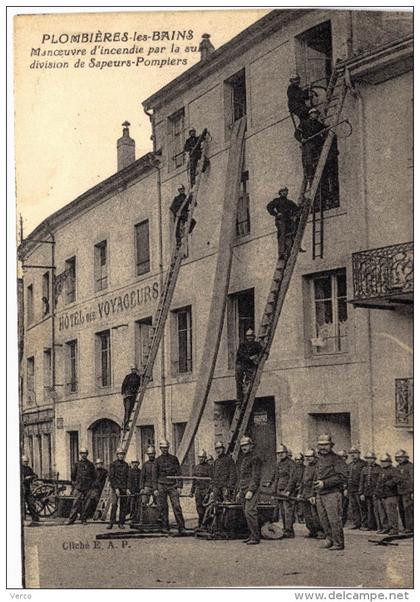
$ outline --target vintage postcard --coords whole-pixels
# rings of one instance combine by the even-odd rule
[[[414,485],[413,474],[413,9],[409,8],[301,8],[205,10],[197,9],[52,11],[16,14],[13,19],[17,240],[18,341],[22,550],[22,587],[35,589],[239,587],[384,588],[402,591],[413,588]]]

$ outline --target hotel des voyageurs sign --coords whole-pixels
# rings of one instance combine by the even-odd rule
[[[88,304],[71,312],[66,312],[58,316],[58,331],[61,332],[69,330],[73,328],[87,325],[107,319],[112,318],[115,314],[120,314],[138,307],[146,307],[159,298],[159,282],[155,281],[150,285],[130,287],[127,291],[120,294],[115,294],[102,298],[94,303]]]

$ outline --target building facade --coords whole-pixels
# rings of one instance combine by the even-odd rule
[[[302,184],[301,152],[287,108],[286,91],[291,73],[298,72],[304,85],[312,82],[321,101],[336,59],[347,60],[354,90],[347,95],[337,133],[337,160],[321,184],[323,237],[316,234],[322,212],[314,211],[303,240],[306,251],[299,256],[255,402],[249,429],[270,473],[276,447],[281,441],[295,451],[313,445],[319,432],[331,432],[339,449],[357,445],[363,450],[392,451],[401,447],[412,451],[413,383],[412,341],[413,249],[412,217],[413,175],[412,117],[412,74],[413,46],[411,14],[316,10],[273,11],[142,103],[151,118],[155,151],[135,161],[126,123],[118,152],[125,152],[117,173],[50,217],[31,234],[19,250],[25,266],[38,265],[51,267],[23,269],[25,320],[22,399],[25,446],[39,472],[56,471],[66,478],[82,444],[109,462],[115,450],[122,419],[121,383],[132,362],[140,366],[170,256],[173,220],[169,208],[180,184],[188,185],[186,157],[182,151],[189,128],[210,130],[210,167],[203,178],[194,217],[197,221],[180,271],[169,316],[128,457],[143,457],[146,445],[167,435],[176,451],[189,418],[211,303],[231,128],[236,120],[246,115],[245,154],[238,205],[232,267],[224,328],[209,398],[184,470],[188,472],[200,447],[212,450],[215,438],[225,438],[235,405],[234,357],[246,329],[259,327],[277,257],[276,229],[265,207],[283,184],[295,200]]]

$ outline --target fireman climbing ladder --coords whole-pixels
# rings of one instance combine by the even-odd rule
[[[151,337],[145,352],[144,363],[141,374],[141,382],[126,430],[122,429],[119,445],[126,453],[129,448],[134,432],[136,423],[148,385],[152,378],[154,364],[160,344],[173,296],[182,261],[185,254],[185,246],[193,216],[208,154],[210,136],[205,129],[198,140],[197,145],[202,145],[201,157],[198,163],[196,181],[189,189],[182,206],[177,213],[174,226],[174,232],[170,263],[161,292],[151,331]],[[95,512],[95,520],[106,520],[111,498],[111,490],[108,478],[107,479]],[[182,218],[186,204],[188,204],[188,213],[187,220],[183,223],[179,223]],[[178,228],[182,243],[178,244],[177,235]]]
[[[244,139],[247,119],[243,117],[234,123],[231,133],[230,142],[230,148],[227,167],[224,197],[222,208],[218,250],[212,292],[212,298],[207,325],[207,330],[194,395],[191,414],[177,452],[178,459],[181,463],[185,460],[199,425],[206,403],[211,386],[222,332],[230,277],[233,250],[232,246],[235,234],[237,209],[237,202],[239,198],[239,190],[242,173],[244,152]]]
[[[227,441],[227,450],[232,453],[235,460],[239,457],[239,440],[246,432],[264,367],[269,354],[292,275],[296,264],[306,226],[323,173],[335,135],[334,128],[338,125],[347,92],[349,79],[345,66],[337,63],[332,75],[327,89],[326,98],[322,115],[326,128],[326,135],[312,181],[303,180],[301,189],[300,202],[300,216],[291,247],[285,259],[278,259],[274,272],[270,289],[258,332],[258,340],[262,347],[254,372],[249,382],[245,386],[243,405],[235,409]]]

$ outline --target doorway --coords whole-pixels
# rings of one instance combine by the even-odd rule
[[[100,458],[104,462],[104,466],[108,468],[112,461],[116,460],[116,450],[118,446],[120,437],[120,426],[112,420],[106,419],[102,419],[95,422],[90,428],[92,432],[93,456],[94,459]]]

